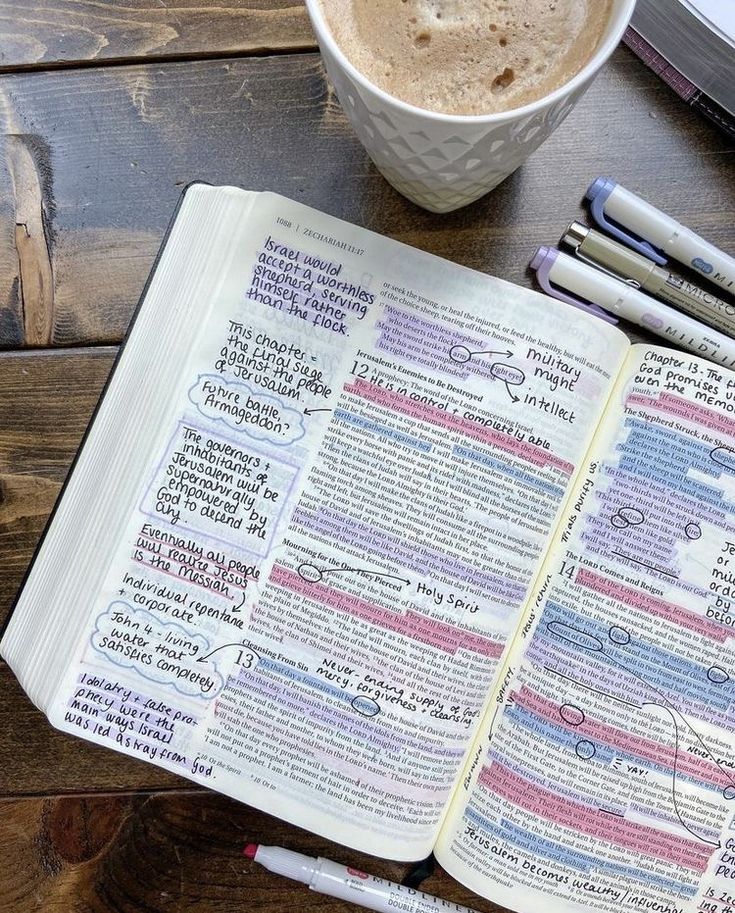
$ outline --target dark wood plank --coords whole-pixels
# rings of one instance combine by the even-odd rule
[[[319,913],[354,913],[357,907],[310,892],[307,887],[271,874],[240,855],[247,841],[280,845],[313,856],[322,856],[400,882],[410,868],[406,865],[390,863],[348,850],[218,795],[202,792],[179,795],[73,797],[0,801],[0,854],[13,865],[5,864],[0,875],[0,910],[9,913],[164,913],[217,913],[237,909],[270,913],[297,910]],[[490,913],[501,908],[472,894],[439,869],[421,885],[423,889],[448,900]]]
[[[716,128],[688,108],[626,49],[621,48],[568,120],[526,164],[493,193],[469,207],[444,217],[427,213],[406,201],[389,187],[369,161],[326,83],[317,54],[121,67],[0,77],[3,129],[0,159],[6,169],[0,184],[0,345],[69,345],[120,341],[182,186],[193,179],[273,190],[464,264],[524,284],[531,283],[525,268],[537,245],[555,242],[568,222],[579,215],[581,195],[594,177],[605,172],[646,196],[726,250],[735,251],[735,159],[732,146]],[[50,269],[53,279],[50,290],[42,281]]]
[[[126,59],[162,59],[187,56],[220,56],[258,51],[314,47],[315,42],[304,6],[298,0],[145,0],[4,0],[0,4],[0,33],[2,44],[1,70],[7,71],[20,67],[44,67]]]
[[[3,392],[0,414],[0,584],[0,622],[5,617],[67,472],[111,367],[116,349],[92,349],[80,352],[57,353],[50,351],[31,354],[7,353],[0,355],[0,388]]]

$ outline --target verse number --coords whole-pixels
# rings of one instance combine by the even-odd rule
[[[370,370],[369,364],[362,362],[355,361],[353,363],[350,373],[355,376],[361,379],[365,379],[368,375]]]
[[[237,664],[248,670],[255,668],[258,662],[259,658],[258,654],[251,650],[240,650],[237,659]]]

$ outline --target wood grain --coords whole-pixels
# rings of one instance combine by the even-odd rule
[[[188,56],[219,56],[260,51],[314,47],[315,42],[304,6],[299,0],[104,0],[3,0],[0,4],[0,33],[2,37],[1,72],[23,67],[68,66],[100,61],[105,62],[127,59],[159,59]]]
[[[81,352],[7,353],[0,355],[0,388],[2,392],[2,408],[0,412],[0,582],[0,622],[5,617],[67,472],[108,374],[115,354],[115,349],[94,349]]]
[[[380,176],[355,137],[324,77],[319,57],[312,54],[0,76],[0,162],[6,171],[0,183],[0,346],[118,343],[125,329],[182,186],[194,179],[272,190],[458,262],[528,286],[527,264],[539,243],[554,243],[570,220],[582,214],[580,199],[593,177],[606,172],[661,206],[726,250],[735,251],[735,159],[732,146],[717,129],[686,106],[626,49],[621,48],[568,120],[528,162],[493,193],[469,207],[443,217],[428,213],[401,198]],[[31,226],[32,248],[23,250],[18,225]],[[45,283],[44,245],[53,275],[51,293]]]
[[[582,191],[598,173],[610,173],[727,249],[735,250],[733,150],[723,136],[683,104],[623,48],[566,123],[526,165],[488,198],[447,217],[428,214],[402,199],[378,175],[354,136],[314,54],[159,63],[160,59],[313,46],[302,5],[288,0],[179,0],[130,0],[126,4],[80,0],[0,0],[1,69],[145,58],[149,64],[0,75],[0,346],[52,348],[0,354],[0,619],[6,615],[99,395],[181,188],[194,178],[278,192],[458,262],[528,285],[527,262],[539,243],[553,243],[569,220],[579,215]],[[351,852],[149,765],[57,732],[29,702],[7,666],[0,662],[0,852],[7,863],[0,871],[0,913],[215,913],[236,908],[279,913],[286,909],[347,913],[355,907],[318,896],[246,862],[239,853],[245,840],[279,843],[312,855],[321,854],[399,881],[407,868]],[[439,871],[422,886],[437,895],[485,911],[497,910]]]
[[[320,913],[354,913],[355,906],[309,892],[308,888],[269,873],[240,854],[245,842],[284,844],[311,857],[321,855],[399,882],[410,866],[382,861],[344,848],[219,795],[200,791],[185,794],[89,796],[0,801],[0,853],[14,864],[4,866],[0,913],[217,913],[237,909],[277,913],[292,910]],[[472,894],[438,868],[421,887],[446,899],[490,913],[501,908]]]

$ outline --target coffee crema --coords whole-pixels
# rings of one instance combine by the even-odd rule
[[[515,109],[544,96],[569,81],[594,55],[611,15],[612,0],[319,0],[330,31],[346,57],[368,80],[396,98],[430,111],[461,115],[479,115]]]

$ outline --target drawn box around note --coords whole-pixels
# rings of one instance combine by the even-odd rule
[[[137,609],[122,600],[115,600],[97,617],[90,641],[94,650],[122,669],[129,670],[146,679],[174,689],[181,694],[191,697],[211,699],[217,696],[224,686],[224,679],[213,664],[206,666],[198,665],[198,659],[209,651],[211,644],[207,638],[178,624],[166,622],[144,609]],[[145,731],[150,737],[169,742],[173,736],[173,724],[169,726],[171,738],[163,738],[148,724]]]
[[[254,447],[249,441],[212,433],[207,429],[180,421],[147,488],[141,504],[140,512],[158,522],[178,530],[201,534],[216,542],[241,549],[261,557],[269,553],[282,514],[290,500],[300,467]]]

